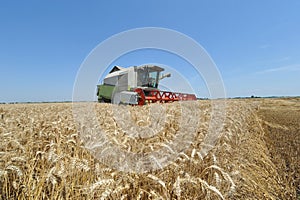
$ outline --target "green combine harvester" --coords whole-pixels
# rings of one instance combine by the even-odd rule
[[[161,103],[172,102],[182,100],[196,100],[196,96],[193,94],[177,93],[165,91],[161,91],[158,89],[159,81],[166,77],[170,77],[172,75],[170,73],[166,74],[161,74],[164,69],[158,66],[152,65],[143,65],[141,66],[133,66],[128,68],[124,68],[117,66],[114,67],[104,79],[102,84],[97,86],[97,91],[98,101],[101,102],[117,104],[134,105],[144,105],[150,103],[160,102]]]

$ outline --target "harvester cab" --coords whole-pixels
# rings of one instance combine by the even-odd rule
[[[141,66],[135,66],[127,68],[123,68],[118,66],[115,66],[104,79],[102,84],[97,86],[97,94],[99,102],[107,102],[115,104],[146,105],[144,104],[159,102],[163,103],[166,102],[171,102],[181,100],[196,100],[196,96],[192,94],[172,93],[174,92],[161,91],[158,89],[159,81],[166,77],[170,77],[172,75],[170,73],[166,74],[161,74],[164,69],[158,66],[152,65],[143,65]]]

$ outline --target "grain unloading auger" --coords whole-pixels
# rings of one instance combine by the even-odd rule
[[[164,69],[160,67],[153,65],[145,65],[141,66],[135,66],[127,68],[123,68],[118,66],[115,66],[104,79],[102,84],[97,86],[97,94],[99,102],[106,102],[116,104],[143,105],[157,102],[164,103],[178,101],[183,101],[196,100],[196,96],[193,94],[180,93],[176,92],[164,91],[160,91],[158,88],[159,81],[164,78],[172,76],[169,74],[162,75],[161,73]]]

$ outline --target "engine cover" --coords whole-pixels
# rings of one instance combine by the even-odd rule
[[[123,92],[118,92],[114,94],[112,103],[115,104],[127,104],[127,105],[129,104],[134,105],[138,104],[138,93],[129,91],[121,91]]]

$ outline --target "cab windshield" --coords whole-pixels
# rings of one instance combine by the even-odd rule
[[[144,69],[138,69],[137,78],[137,85],[143,87],[148,87],[157,88],[158,86],[158,82],[159,72],[157,71],[151,71],[151,70],[147,68],[142,68]]]

